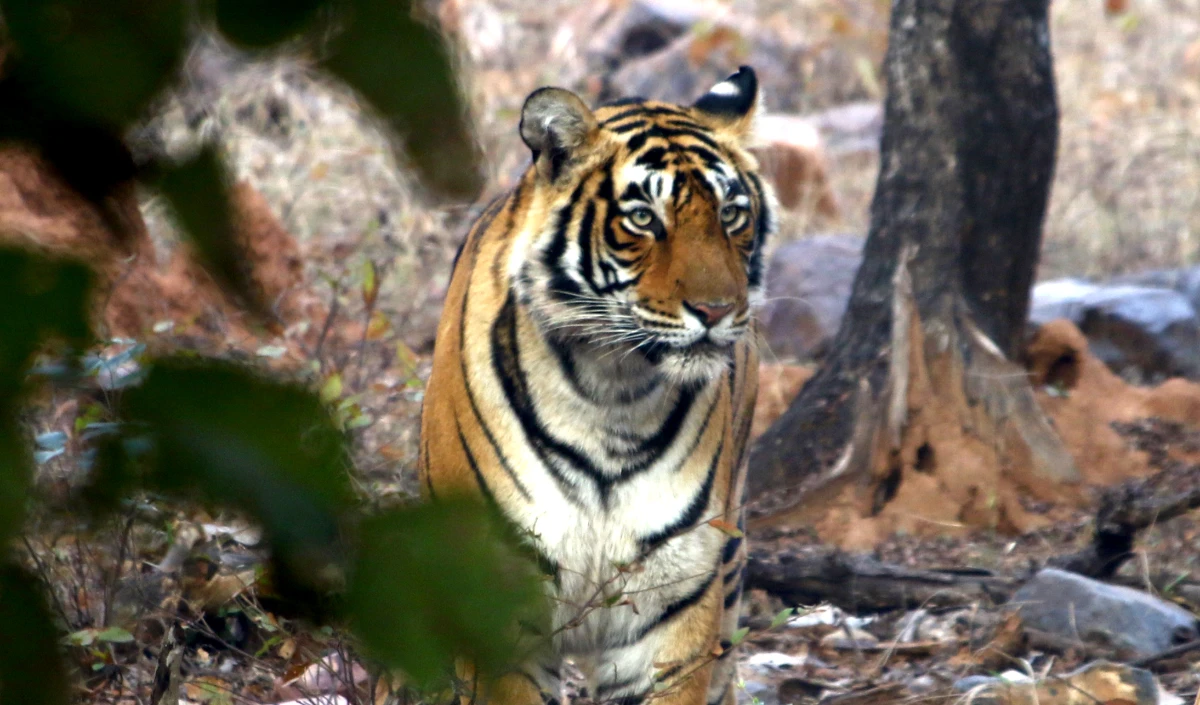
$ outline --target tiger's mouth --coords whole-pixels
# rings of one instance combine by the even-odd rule
[[[666,351],[655,361],[656,365],[663,373],[681,383],[702,383],[715,378],[727,371],[733,360],[734,343],[721,343],[705,338],[684,346],[666,346]]]

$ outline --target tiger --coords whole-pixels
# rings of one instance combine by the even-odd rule
[[[777,229],[776,200],[750,151],[760,99],[756,74],[743,66],[688,106],[629,97],[591,110],[579,96],[563,88],[543,87],[526,97],[518,132],[531,153],[530,164],[511,191],[486,205],[472,225],[454,261],[423,402],[419,478],[426,499],[462,494],[480,495],[530,536],[529,543],[552,578],[547,580],[554,629],[551,646],[465,699],[508,705],[558,705],[563,659],[569,657],[587,678],[587,693],[595,702],[734,705],[737,627],[745,561],[742,508],[748,439],[757,391],[756,310],[763,298],[765,249]]]

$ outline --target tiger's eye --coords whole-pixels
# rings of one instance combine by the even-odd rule
[[[632,210],[628,216],[630,220],[635,226],[644,228],[650,226],[654,220],[654,214],[650,209],[642,207]]]
[[[723,224],[728,226],[736,222],[741,212],[741,207],[734,205],[726,205],[720,209],[720,217]]]

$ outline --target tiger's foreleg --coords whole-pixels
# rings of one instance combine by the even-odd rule
[[[736,647],[731,643],[738,626],[741,610],[742,587],[746,557],[745,543],[739,537],[731,540],[730,545],[736,542],[731,558],[722,565],[723,601],[719,635],[721,651],[715,664],[707,699],[709,705],[736,705],[737,664]]]
[[[649,703],[656,705],[705,705],[717,658],[720,623],[723,599],[722,582],[718,573],[710,582],[701,598],[676,613],[668,612],[635,643],[610,648],[599,655],[589,680],[594,702],[621,705]]]
[[[477,677],[470,664],[463,662],[457,666],[459,705],[558,705],[561,692],[561,684],[558,664],[548,660],[535,661],[499,677],[487,680]]]

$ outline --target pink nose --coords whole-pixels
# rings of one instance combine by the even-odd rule
[[[715,325],[734,310],[733,303],[715,302],[694,303],[685,301],[684,306],[699,318],[707,327],[711,327]]]

